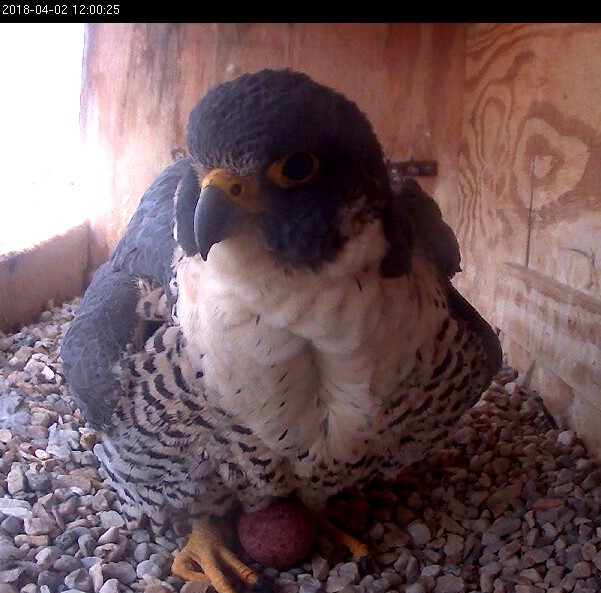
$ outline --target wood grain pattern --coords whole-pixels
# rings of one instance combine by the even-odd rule
[[[466,84],[463,134],[460,157],[462,198],[453,215],[465,251],[467,274],[462,280],[470,291],[489,303],[488,310],[493,313],[494,286],[499,262],[508,261],[524,264],[597,298],[601,296],[597,255],[601,250],[601,197],[598,190],[601,178],[601,104],[595,99],[601,91],[601,62],[593,56],[601,55],[601,25],[546,24],[547,25],[473,25],[468,28],[466,54]]]
[[[601,418],[601,334],[598,327],[601,316],[601,301],[561,283],[532,269],[516,264],[504,264],[503,281],[498,292],[498,312],[500,325],[504,328],[505,340],[513,342],[519,346],[512,345],[505,351],[514,355],[516,363],[524,370],[532,363],[535,380],[533,386],[539,389],[555,418],[564,426],[573,426],[589,444],[592,452],[601,453],[601,436],[598,429],[598,423]]]
[[[501,328],[508,361],[525,372],[532,363],[536,385],[557,418],[580,433],[595,453],[601,456],[601,438],[597,427],[601,422],[601,291],[599,266],[601,253],[601,104],[598,100],[601,90],[601,24],[511,24],[503,25],[469,25],[466,37],[466,77],[461,148],[459,157],[461,196],[449,218],[459,233],[466,271],[458,278],[458,284],[491,321]]]

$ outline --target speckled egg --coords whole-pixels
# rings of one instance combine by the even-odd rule
[[[248,554],[255,560],[263,565],[275,567],[279,569],[285,569],[300,562],[309,552],[313,544],[316,533],[316,524],[314,515],[305,507],[296,502],[286,501],[277,501],[264,510],[241,514],[238,519],[237,527],[240,543]]]

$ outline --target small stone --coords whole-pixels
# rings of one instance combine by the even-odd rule
[[[12,468],[9,472],[6,479],[7,489],[9,494],[14,495],[20,492],[26,491],[26,484],[25,475],[21,466],[17,464],[13,464]]]
[[[104,583],[98,591],[98,593],[119,593],[119,581],[115,578],[110,578]]]
[[[55,377],[55,373],[54,372],[49,366],[46,365],[45,364],[40,373],[41,377],[47,382],[49,382],[53,381]]]
[[[12,569],[4,570],[0,571],[0,583],[12,583],[16,581],[20,576],[23,572],[23,568],[18,567]]]
[[[579,579],[584,578],[588,578],[592,574],[590,566],[588,562],[580,561],[575,564],[572,570],[572,575]]]
[[[112,510],[107,511],[99,513],[100,517],[101,525],[103,528],[108,529],[112,527],[124,527],[125,522],[122,516],[116,511]]]
[[[53,566],[54,569],[60,572],[70,573],[80,568],[80,560],[72,556],[65,554],[63,554],[56,560]]]
[[[150,558],[150,556],[153,552],[153,545],[146,543],[139,543],[135,548],[133,553],[133,557],[136,562],[141,562]]]
[[[132,532],[131,538],[134,542],[139,543],[150,542],[150,534],[145,530],[139,529]],[[94,500],[99,494],[104,491],[100,491],[94,496]],[[94,509],[97,510],[105,510],[103,509]]]
[[[466,584],[462,578],[451,574],[438,577],[435,584],[434,593],[465,593],[466,589]]]
[[[376,522],[372,527],[369,532],[370,537],[375,541],[379,540],[383,537],[385,530],[384,526],[382,523]]]
[[[1,513],[22,519],[33,516],[31,509],[31,505],[28,501],[14,499],[6,497],[0,498],[0,511]]]
[[[10,543],[0,543],[0,559],[6,561],[12,559],[21,560],[26,553],[26,551],[19,548]]]
[[[483,542],[485,545],[493,541],[497,541],[498,539],[515,532],[519,530],[521,526],[521,519],[508,517],[500,517],[483,533]]]
[[[431,564],[433,565],[428,565],[423,568],[421,572],[421,577],[435,577],[439,576],[442,572],[442,566],[435,564]]]
[[[13,357],[9,361],[9,365],[13,367],[18,370],[23,370],[31,355],[33,348],[29,346],[22,346],[15,352]]]
[[[466,445],[477,440],[478,434],[475,428],[468,426],[464,426],[454,432],[453,437],[456,442],[463,445]]]
[[[384,543],[390,548],[398,548],[408,546],[411,540],[411,537],[409,533],[398,527],[393,525],[385,532],[383,539]]]
[[[35,559],[36,563],[43,569],[49,569],[54,563],[58,557],[58,554],[56,550],[52,548],[43,548],[36,554]]]
[[[431,534],[429,528],[423,523],[419,521],[415,521],[406,526],[406,530],[411,537],[414,544],[419,547],[422,547],[426,544],[431,540]]]
[[[56,537],[55,543],[61,547],[66,550],[67,549],[74,544],[75,544],[80,536],[89,532],[89,529],[82,526],[75,526],[72,524],[68,524],[65,531]]]
[[[65,585],[73,589],[78,589],[85,592],[92,592],[93,588],[92,579],[87,570],[79,568],[65,576],[64,581]]]
[[[180,588],[180,593],[207,593],[208,588],[212,586],[207,582],[187,582]],[[277,589],[282,593],[281,592],[281,588]]]
[[[56,533],[58,527],[55,520],[47,514],[43,516],[24,519],[24,526],[26,534],[31,535],[43,535]]]
[[[56,480],[57,486],[61,488],[71,489],[76,488],[80,489],[84,493],[89,493],[91,490],[91,480],[81,475],[67,474],[58,476]]]
[[[114,543],[118,542],[120,534],[120,528],[115,526],[108,528],[98,539],[98,544]]]
[[[37,579],[37,583],[40,587],[44,586],[49,588],[52,592],[57,591],[60,585],[63,585],[63,574],[60,573],[53,570],[42,570],[39,574]]]
[[[312,573],[313,577],[323,582],[327,577],[329,572],[329,566],[327,561],[321,557],[317,556],[311,559],[311,563]]]
[[[136,568],[136,572],[137,576],[141,578],[146,576],[157,577],[162,576],[162,571],[160,567],[150,560],[144,560],[138,564]]]
[[[568,446],[573,446],[576,442],[577,438],[575,433],[570,430],[566,430],[559,433],[557,437],[557,443],[561,445]]]
[[[89,569],[89,573],[92,580],[93,589],[95,593],[99,593],[103,585],[104,581],[104,577],[102,571],[102,563],[99,561],[91,565]]]
[[[103,572],[104,576],[110,578],[115,578],[124,585],[129,585],[136,581],[137,577],[136,571],[132,565],[125,561],[120,561],[116,562],[110,562],[105,565]]]
[[[323,590],[323,584],[319,580],[314,578],[309,575],[299,575],[299,584],[298,593],[317,593]],[[340,592],[343,589],[339,589]]]
[[[483,593],[492,593],[494,588],[494,578],[492,574],[480,572],[480,587]]]
[[[121,545],[118,543],[110,543],[97,546],[94,550],[94,556],[98,557],[106,562],[113,562],[120,561],[123,557],[125,546]]]
[[[447,542],[444,547],[444,551],[447,557],[447,561],[453,564],[459,564],[462,559],[464,546],[464,542],[463,538],[455,534],[449,534],[447,537]]]
[[[94,537],[89,533],[83,533],[78,539],[78,545],[79,549],[84,557],[88,556],[92,554],[96,546],[96,541]]]
[[[33,492],[37,492],[44,493],[50,491],[52,484],[51,478],[47,473],[31,472],[27,471],[25,474],[29,490]]]

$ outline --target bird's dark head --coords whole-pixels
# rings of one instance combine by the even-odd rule
[[[390,193],[382,150],[368,120],[354,103],[341,94],[312,80],[307,75],[289,70],[265,70],[213,87],[191,112],[188,131],[188,145],[195,171],[194,177],[182,183],[177,204],[178,239],[189,256],[198,253],[205,259],[213,245],[239,232],[249,223],[260,229],[267,249],[279,260],[292,265],[313,267],[336,257],[353,233],[359,232],[363,224],[380,216]]]

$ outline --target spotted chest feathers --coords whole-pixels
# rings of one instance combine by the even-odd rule
[[[243,250],[235,238],[214,247],[206,263],[198,258],[182,258],[177,269],[179,288],[178,314],[187,342],[187,354],[203,368],[207,404],[230,413],[274,453],[293,465],[295,474],[302,478],[312,476],[317,465],[324,467],[358,462],[374,444],[389,393],[413,370],[416,352],[441,322],[434,315],[422,316],[422,306],[437,292],[431,271],[397,279],[381,279],[378,265],[386,246],[378,223],[373,223],[346,246],[341,258],[317,272],[305,270],[287,270],[276,264],[260,245],[245,238]],[[426,263],[415,260],[418,268]]]

